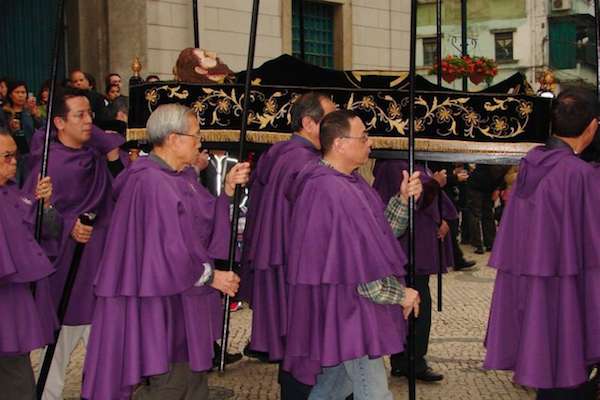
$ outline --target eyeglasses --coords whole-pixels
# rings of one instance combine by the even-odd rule
[[[369,139],[368,133],[367,135],[366,133],[361,136],[356,137],[354,136],[342,136],[342,138],[347,139],[351,139],[360,140],[362,144],[363,143],[366,143]]]
[[[201,141],[201,137],[199,135],[187,134],[186,133],[174,132],[176,135],[183,136],[193,137],[194,138],[199,142]]]
[[[80,111],[75,113],[71,113],[72,117],[78,120],[79,120],[83,119],[86,115],[90,116],[91,120],[95,118],[95,114],[93,111],[89,110],[83,110],[85,111]]]
[[[9,163],[14,160],[18,160],[17,159],[19,155],[18,152],[6,152],[0,154],[0,157],[3,158],[6,163]]]

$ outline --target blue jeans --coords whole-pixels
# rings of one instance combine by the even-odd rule
[[[370,359],[366,356],[364,357],[344,362],[334,367],[324,368],[322,373],[317,378],[317,382],[310,393],[309,400],[343,400],[353,392],[354,400],[392,400],[393,396],[388,387],[387,374],[384,365],[383,358]]]

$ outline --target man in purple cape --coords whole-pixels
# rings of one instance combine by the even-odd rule
[[[416,322],[416,378],[428,382],[443,380],[443,375],[435,372],[428,366],[425,357],[427,353],[430,334],[432,303],[429,285],[429,276],[437,274],[441,270],[446,273],[448,267],[453,265],[453,254],[451,238],[446,236],[449,231],[448,220],[458,219],[457,211],[448,195],[441,189],[446,184],[446,175],[444,170],[432,174],[430,170],[423,165],[417,164],[414,170],[421,171],[420,177],[425,190],[415,213],[415,250],[415,267],[416,271],[415,286],[421,297],[421,313]],[[375,165],[374,172],[375,179],[373,186],[379,193],[385,204],[398,191],[402,172],[409,169],[408,163],[404,160],[378,160]],[[390,356],[393,376],[408,376],[408,357],[406,353],[400,353]],[[407,252],[408,236],[404,235],[401,239],[403,249]],[[441,260],[438,248],[438,240],[442,240]]]
[[[250,303],[253,311],[251,341],[249,345],[251,350],[268,353],[269,360],[279,360],[283,359],[287,319],[286,306],[285,264],[287,236],[291,207],[284,195],[294,177],[305,165],[319,161],[319,123],[323,116],[335,109],[335,105],[329,98],[322,94],[310,92],[297,99],[292,108],[292,128],[295,133],[289,141],[275,144],[261,157],[251,179],[249,199],[249,207],[244,234],[242,276],[240,293],[242,298]],[[280,370],[279,382],[281,386],[281,398],[285,400],[301,400],[307,398],[311,388],[294,380],[288,373]]]
[[[290,372],[298,381],[314,386],[309,399],[342,399],[353,392],[355,400],[374,400],[391,399],[382,356],[403,351],[406,332],[405,319],[414,310],[418,314],[419,295],[415,290],[403,287],[405,256],[396,238],[406,227],[408,195],[420,195],[421,187],[417,173],[410,180],[405,172],[400,195],[395,195],[386,208],[378,195],[355,170],[368,160],[371,142],[359,117],[353,111],[341,110],[325,115],[320,126],[320,140],[323,158],[319,163],[308,164],[298,175],[286,196],[294,203],[288,241],[289,251],[286,275],[288,286],[288,310],[286,343],[283,369]]]
[[[116,179],[114,189],[117,200],[100,269],[95,284],[97,300],[85,364],[82,397],[92,400],[128,399],[136,385],[143,382],[133,395],[135,400],[154,399],[208,399],[208,386],[205,372],[213,366],[213,343],[220,337],[222,328],[222,309],[219,291],[234,296],[240,279],[233,273],[214,270],[213,258],[227,259],[228,250],[230,197],[236,184],[246,184],[249,176],[249,165],[245,163],[235,165],[227,176],[225,192],[216,199],[197,182],[196,173],[190,166],[198,155],[199,137],[199,123],[193,111],[181,105],[171,104],[158,107],[147,121],[147,133],[155,148],[149,156],[138,159]]]
[[[483,368],[513,371],[515,383],[538,389],[538,399],[596,399],[595,395],[587,394],[588,367],[600,361],[600,230],[600,172],[597,167],[580,160],[578,155],[592,142],[598,126],[597,118],[599,107],[595,94],[581,89],[571,89],[563,92],[554,100],[551,113],[552,136],[546,144],[532,149],[520,163],[518,176],[508,205],[504,212],[489,263],[497,272],[485,343],[487,351]]]
[[[64,228],[58,245],[49,256],[57,271],[49,278],[54,305],[58,307],[77,243],[85,244],[75,281],[45,388],[43,399],[61,400],[64,379],[70,356],[79,341],[87,342],[95,299],[92,286],[100,260],[113,207],[111,174],[107,162],[118,162],[118,148],[124,141],[120,136],[106,133],[102,146],[88,146],[92,132],[92,114],[88,99],[80,91],[68,90],[57,94],[53,122],[57,131],[50,143],[48,173],[53,179],[53,203],[64,219]],[[39,174],[42,148],[38,146],[38,151],[30,154],[32,170],[24,187],[30,194]],[[85,226],[79,222],[79,215],[92,211],[97,216],[93,228]]]
[[[0,128],[0,269],[0,378],[1,398],[10,399],[33,399],[35,395],[35,382],[28,352],[54,341],[54,330],[57,326],[56,316],[49,289],[48,276],[54,272],[54,268],[33,236],[33,222],[35,217],[36,199],[43,199],[45,203],[45,223],[43,231],[46,235],[59,232],[60,226],[60,219],[55,209],[50,206],[49,200],[52,194],[52,188],[49,176],[37,183],[35,199],[20,190],[14,181],[17,169],[17,147],[13,138],[8,132]]]

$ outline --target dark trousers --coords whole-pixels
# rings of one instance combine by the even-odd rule
[[[579,387],[567,389],[539,389],[537,392],[536,400],[596,400],[598,392],[597,384],[594,385],[590,382]]]
[[[467,194],[467,207],[470,211],[469,222],[469,233],[472,245],[479,248],[484,246],[490,248],[492,247],[495,237],[496,229],[493,212],[493,204],[491,194],[477,191],[478,190],[468,189]]]
[[[35,383],[33,371],[30,360],[29,354],[16,356],[0,357],[0,400],[35,400]]]
[[[416,373],[421,373],[428,367],[424,356],[427,354],[430,335],[431,324],[432,302],[429,286],[429,275],[415,275],[415,289],[419,292],[421,301],[420,306],[420,312],[419,316],[416,320],[415,326],[416,330]],[[408,371],[408,352],[402,352],[390,356],[391,367],[394,370]]]
[[[312,386],[304,384],[295,379],[290,373],[282,369],[280,363],[279,368],[278,381],[280,385],[280,400],[307,400],[311,392]]]
[[[184,363],[171,364],[171,370],[164,374],[149,377],[146,383],[138,388],[132,396],[132,400],[208,400],[209,396],[207,374],[204,372],[197,372],[191,371],[188,365]]]
[[[452,242],[453,250],[454,266],[459,265],[465,262],[463,253],[460,247],[458,239],[459,231],[459,222],[458,218],[453,220],[448,220],[447,222],[449,226],[450,230],[450,234]]]

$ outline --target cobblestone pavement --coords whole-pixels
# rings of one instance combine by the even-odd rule
[[[534,399],[534,393],[514,384],[509,373],[496,371],[484,371],[481,367],[484,354],[483,343],[495,271],[485,266],[489,253],[480,256],[473,254],[465,247],[467,257],[477,261],[477,267],[468,271],[450,273],[445,276],[443,312],[436,312],[436,279],[432,277],[431,284],[434,306],[431,340],[428,359],[432,367],[446,376],[441,383],[426,384],[418,383],[417,390],[418,399],[464,400],[469,399],[493,400],[516,399]],[[264,400],[278,399],[277,366],[272,364],[263,364],[251,359],[245,359],[229,367],[225,374],[211,373],[209,379],[212,389],[211,393],[215,399]],[[251,311],[244,309],[232,314],[232,329],[230,351],[240,351],[249,339]],[[76,351],[68,370],[65,392],[66,399],[78,398],[84,354],[81,345]],[[406,378],[390,377],[390,386],[396,399],[408,399]],[[36,352],[32,357],[35,365],[39,356]]]

